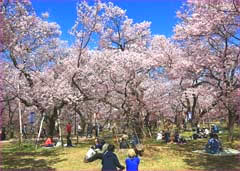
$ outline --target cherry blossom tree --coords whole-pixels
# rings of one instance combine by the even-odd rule
[[[145,47],[146,48],[149,41],[151,37],[150,32],[150,22],[146,22],[146,21],[139,23],[134,24],[132,19],[129,19],[126,14],[126,10],[124,10],[114,5],[114,4],[110,2],[108,3],[103,5],[104,7],[104,11],[102,28],[100,32],[100,40],[99,42],[100,48],[116,49],[120,49],[122,51],[126,50],[124,49],[129,49],[134,50],[132,49],[143,51]]]
[[[238,1],[221,1],[215,0],[201,1],[189,0],[185,11],[177,13],[182,20],[175,28],[175,38],[186,52],[185,58],[182,62],[184,69],[190,77],[198,77],[203,79],[197,83],[199,84],[206,84],[214,89],[215,96],[220,103],[217,104],[224,104],[224,107],[228,115],[228,122],[229,138],[232,139],[234,124],[236,117],[236,108],[232,101],[229,101],[231,94],[235,92],[239,87],[239,82],[234,75],[239,64],[239,19],[238,21],[239,13],[239,5]]]
[[[7,87],[15,86],[11,91],[24,105],[28,107],[35,106],[40,114],[50,109],[50,105],[53,105],[49,99],[40,98],[47,95],[45,94],[39,94],[40,92],[50,94],[49,91],[55,91],[59,84],[55,81],[52,83],[54,87],[49,87],[52,80],[48,78],[55,76],[54,72],[49,71],[52,66],[56,64],[58,58],[62,58],[66,57],[67,53],[64,43],[58,38],[61,33],[59,25],[46,21],[46,14],[42,18],[37,16],[32,8],[30,1],[17,1],[12,2],[4,1],[1,5],[1,17],[3,18],[4,26],[4,35],[10,35],[10,36],[1,40],[1,59],[8,63],[9,67],[15,72],[10,73],[15,77],[11,85],[6,86],[4,91],[10,92],[6,90]],[[20,91],[16,91],[16,86],[20,86]],[[62,105],[56,102],[55,105],[62,107]],[[49,100],[50,104],[45,105],[49,103],[43,100]],[[46,79],[40,78],[45,75]],[[49,81],[47,87],[46,84],[48,83],[43,81]],[[48,90],[44,91],[44,88],[48,88]],[[46,97],[53,98],[50,95]],[[53,114],[48,116],[53,117]],[[65,99],[64,95],[62,99]],[[52,110],[56,108],[53,107]]]
[[[98,0],[95,4],[91,6],[84,1],[77,5],[77,14],[78,16],[75,24],[72,29],[71,34],[75,36],[76,40],[74,47],[76,53],[74,53],[77,57],[77,67],[73,67],[72,80],[73,84],[82,96],[82,101],[89,103],[89,101],[97,101],[96,107],[100,103],[104,103],[110,108],[121,108],[113,103],[114,99],[112,98],[113,93],[112,89],[114,88],[112,84],[116,84],[117,81],[114,79],[125,78],[126,76],[126,80],[120,80],[126,88],[131,80],[135,79],[136,74],[135,67],[132,72],[129,66],[128,69],[124,69],[125,73],[122,72],[119,66],[123,67],[122,64],[130,66],[124,53],[119,52],[131,48],[132,50],[138,47],[146,48],[148,39],[150,36],[150,31],[149,29],[150,23],[146,22],[137,24],[133,24],[133,21],[127,17],[125,11],[111,3],[102,3]],[[92,53],[88,50],[92,42],[98,44],[101,51],[97,51]],[[134,57],[134,55],[143,56],[129,51],[128,52],[132,53],[130,58]],[[122,88],[120,95],[124,95],[124,88]],[[116,60],[118,55],[122,60]],[[117,49],[117,51],[113,53],[113,49]],[[107,60],[103,55],[108,56]],[[114,93],[120,92],[117,89]],[[127,104],[125,101],[121,104]],[[87,57],[91,54],[91,58]],[[112,60],[108,60],[110,56]],[[105,64],[111,65],[109,67]],[[100,96],[94,95],[92,94],[97,94]],[[110,50],[103,50],[108,49]]]
[[[16,105],[16,100],[20,100],[26,107],[26,111],[35,110],[41,114],[45,113],[50,134],[54,135],[55,123],[58,118],[67,120],[72,118],[73,113],[77,113],[83,127],[89,122],[94,122],[94,114],[105,121],[112,120],[119,120],[124,121],[125,126],[140,135],[144,134],[144,122],[149,123],[156,120],[161,116],[173,121],[177,118],[180,123],[188,112],[192,112],[192,121],[193,125],[208,113],[215,117],[220,111],[228,116],[228,126],[231,139],[234,122],[239,111],[238,107],[239,79],[238,75],[239,69],[239,4],[236,0],[231,1],[209,0],[204,1],[188,0],[185,8],[177,14],[183,21],[176,25],[174,39],[159,35],[151,35],[150,22],[134,23],[132,19],[128,18],[125,11],[112,3],[104,3],[97,1],[91,6],[85,0],[77,4],[77,18],[70,32],[75,38],[75,42],[70,48],[66,42],[59,39],[61,33],[59,25],[47,21],[48,13],[43,13],[41,17],[37,16],[29,1],[21,1],[11,2],[5,1],[0,3],[0,47],[1,59],[4,63],[4,78],[2,84],[4,84],[3,102],[9,107],[8,111],[11,112]],[[12,116],[8,115],[10,120],[14,120]]]

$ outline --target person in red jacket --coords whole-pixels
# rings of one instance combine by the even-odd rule
[[[52,137],[48,137],[44,144],[45,147],[53,147],[54,145],[52,139]]]
[[[66,126],[67,136],[70,137],[71,135],[71,123],[69,121],[68,124]]]

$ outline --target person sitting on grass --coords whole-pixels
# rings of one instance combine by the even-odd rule
[[[59,136],[56,142],[55,147],[59,147],[62,146],[62,142],[60,138]]]
[[[180,136],[178,131],[176,131],[174,135],[174,139],[173,142],[176,143],[180,143]]]
[[[104,140],[103,140],[100,142],[102,145],[101,149],[97,148],[94,147],[96,146],[91,146],[86,155],[84,158],[84,161],[85,163],[92,162],[98,159],[102,160],[103,156],[103,155],[107,150],[109,144],[107,142],[106,144]]]
[[[203,137],[207,138],[209,135],[209,130],[206,128],[204,128],[204,134],[205,136]]]
[[[208,153],[212,154],[216,154],[220,152],[221,145],[220,141],[219,141],[217,136],[216,135],[216,134],[211,133],[210,136],[210,140],[209,138],[207,145],[206,143],[205,151]]]
[[[136,156],[142,156],[144,152],[144,146],[142,144],[138,144],[133,148],[136,154]]]
[[[121,170],[125,169],[125,167],[121,165],[116,154],[114,153],[115,147],[114,145],[110,144],[109,144],[107,152],[106,151],[103,155],[102,164],[102,171],[117,171],[117,167],[118,168]]]
[[[181,144],[185,144],[186,142],[186,140],[182,137],[180,135],[178,131],[175,132],[175,133],[173,142],[176,143]]]
[[[94,149],[100,149],[101,150],[103,145],[100,141],[100,139],[98,138],[96,138],[95,141]]]
[[[139,157],[137,156],[134,150],[135,149],[129,149],[128,152],[128,157],[125,161],[126,167],[126,171],[138,171],[138,168],[140,161]]]
[[[164,131],[163,136],[164,134],[164,139],[166,143],[171,142],[170,137],[170,131],[168,130],[169,131]]]
[[[203,138],[203,132],[199,132],[199,133],[196,131],[195,131],[192,136],[192,139],[196,140],[199,139]]]
[[[137,144],[140,144],[140,141],[136,133],[133,134],[130,144],[131,143],[132,148],[135,148]]]
[[[127,141],[123,136],[121,139],[120,137],[120,149],[128,149],[129,147],[129,145]]]
[[[218,135],[216,134],[214,134],[214,138],[218,141],[219,145],[219,151],[222,152],[223,150],[222,144],[220,140],[219,139]]]
[[[219,133],[219,129],[217,125],[215,124],[214,123],[211,127],[211,133],[215,133],[215,134]]]
[[[53,147],[54,145],[53,141],[51,136],[49,136],[46,140],[44,144],[45,147]]]
[[[158,134],[157,132],[157,136],[156,139],[157,141],[161,141],[163,138],[162,132],[161,130]]]

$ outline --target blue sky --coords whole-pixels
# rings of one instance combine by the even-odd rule
[[[182,4],[186,0],[111,0],[113,3],[123,9],[127,10],[127,16],[135,21],[133,22],[151,21],[152,23],[151,28],[152,34],[162,34],[168,37],[172,35],[173,26],[177,23],[176,11],[179,10]],[[61,38],[70,42],[73,42],[74,38],[69,35],[68,32],[74,24],[76,17],[76,6],[77,0],[32,0],[32,4],[38,15],[44,12],[48,12],[50,14],[49,21],[53,21],[57,23],[61,26],[62,34]],[[101,1],[106,2],[106,0]]]

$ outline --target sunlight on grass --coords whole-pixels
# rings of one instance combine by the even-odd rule
[[[174,144],[166,144],[163,142],[158,142],[153,139],[146,138],[144,141],[145,148],[144,155],[141,159],[139,170],[180,170],[189,169],[193,170],[218,169],[240,169],[240,156],[236,156],[220,157],[204,155],[205,154],[192,153],[193,150],[203,149],[207,141],[207,139],[194,140],[182,145]],[[53,168],[62,170],[99,170],[101,167],[101,160],[90,163],[84,163],[83,159],[91,144],[93,144],[93,140],[90,140],[79,143],[76,147],[68,148],[63,148],[61,147],[48,149],[40,148],[36,150],[34,144],[26,143],[19,147],[18,143],[10,142],[12,143],[5,143],[2,150],[3,160],[2,168],[19,168]],[[232,143],[227,141],[227,132],[224,131],[220,136],[220,138],[223,142],[225,148],[228,147],[239,149],[240,147],[240,143],[239,138]],[[116,153],[118,156],[121,164],[125,165],[125,160],[127,156],[127,150],[118,150],[117,147]],[[188,132],[183,134],[188,136],[193,132]],[[239,131],[238,127],[235,132]]]

